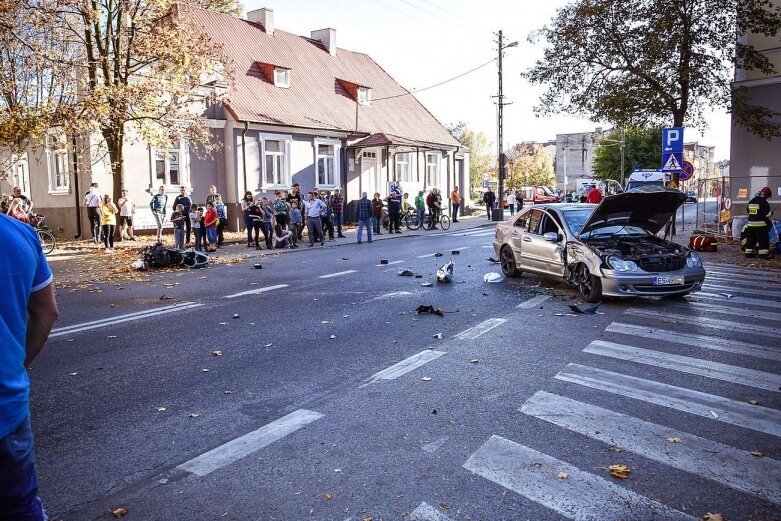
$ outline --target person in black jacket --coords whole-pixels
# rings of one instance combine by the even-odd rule
[[[492,210],[494,207],[496,200],[496,196],[489,185],[487,189],[487,190],[483,196],[483,201],[486,207],[488,219],[491,220],[492,218]]]
[[[182,221],[185,232],[185,244],[189,244],[191,241],[191,222],[189,216],[192,205],[192,200],[187,194],[187,190],[185,186],[180,186],[180,194],[175,199],[173,203],[173,208],[177,208],[180,203],[183,207],[183,212],[184,220]]]
[[[770,217],[772,213],[770,206],[767,200],[772,194],[770,187],[764,187],[747,203],[748,222],[746,226],[746,239],[744,252],[747,257],[753,257],[755,254],[761,257],[769,258],[771,256],[769,248],[769,231],[772,224]]]

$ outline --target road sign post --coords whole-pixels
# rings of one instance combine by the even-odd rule
[[[683,158],[684,131],[683,127],[668,127],[662,129],[662,171],[671,172],[671,186],[679,187],[680,183],[680,173],[682,168]],[[677,215],[675,211],[670,226],[671,237],[676,235],[676,227],[675,223]]]

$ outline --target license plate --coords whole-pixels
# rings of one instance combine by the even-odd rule
[[[684,285],[684,276],[659,276],[653,278],[653,285]]]

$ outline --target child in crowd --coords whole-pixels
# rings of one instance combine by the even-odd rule
[[[197,204],[193,204],[191,208],[190,217],[193,232],[195,240],[195,251],[202,251],[202,236],[200,232],[201,224],[201,212]]]
[[[214,207],[213,203],[206,203],[206,211],[203,217],[202,225],[202,229],[205,229],[207,242],[207,252],[215,252],[217,248],[217,227],[219,220],[218,215]]]
[[[177,249],[184,249],[184,223],[185,217],[183,204],[178,204],[175,209],[175,210],[171,215],[170,219],[174,227],[175,247]]]
[[[224,240],[224,229],[227,224],[227,209],[224,203],[220,194],[216,194],[215,197],[214,207],[217,213],[219,218],[219,222],[217,226],[217,248],[222,247]]]
[[[303,226],[303,217],[301,211],[298,207],[298,202],[292,199],[291,203],[290,218],[292,235],[290,248],[298,248],[297,240],[301,233]]]

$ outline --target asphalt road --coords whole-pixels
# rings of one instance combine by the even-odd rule
[[[778,338],[781,321],[781,276],[712,266],[704,293],[687,299],[605,302],[597,315],[572,315],[568,306],[578,302],[573,291],[555,281],[528,276],[492,284],[483,282],[483,274],[500,269],[489,262],[492,227],[462,231],[407,234],[367,245],[345,240],[265,258],[259,271],[248,263],[155,275],[152,282],[102,287],[100,292],[61,290],[58,298],[63,314],[52,339],[32,369],[32,405],[42,497],[54,520],[112,519],[111,510],[125,507],[127,520],[344,520],[415,519],[419,520],[696,519],[708,512],[724,514],[729,520],[781,518],[781,411],[781,355]],[[453,284],[436,284],[435,269],[451,258],[456,264]],[[443,308],[445,317],[414,314],[418,305]],[[625,464],[630,472],[626,480],[611,476],[609,465]],[[423,277],[398,276],[406,268]]]

